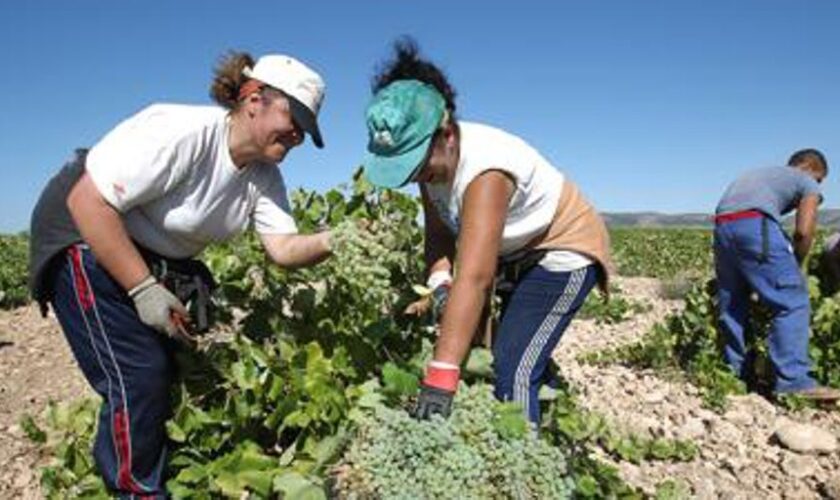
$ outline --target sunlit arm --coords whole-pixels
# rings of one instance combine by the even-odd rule
[[[498,253],[509,201],[515,185],[507,175],[492,169],[473,180],[467,189],[462,210],[462,221],[458,240],[457,271],[440,326],[440,334],[435,349],[434,360],[459,365],[468,352],[472,337],[479,323],[481,312],[495,276]]]
[[[273,262],[284,268],[293,268],[310,266],[322,261],[331,254],[329,239],[331,234],[327,231],[305,235],[299,234],[260,234],[261,241],[267,253]]]
[[[129,290],[144,280],[151,272],[128,235],[120,215],[101,195],[89,175],[85,173],[70,191],[67,200],[67,207],[83,239],[90,247],[99,264],[103,266],[108,272],[125,290]]]
[[[800,201],[797,209],[795,227],[793,238],[794,253],[801,264],[809,252],[813,243],[817,224],[817,214],[820,195],[813,194],[803,197]]]

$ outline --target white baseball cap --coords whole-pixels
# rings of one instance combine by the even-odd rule
[[[300,127],[311,136],[314,144],[319,148],[323,148],[323,142],[317,122],[317,116],[325,94],[325,84],[322,78],[317,73],[295,58],[286,55],[270,54],[259,58],[253,68],[245,68],[242,73],[247,77],[264,83],[288,95],[293,118]]]

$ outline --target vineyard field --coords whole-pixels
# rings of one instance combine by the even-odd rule
[[[675,432],[642,430],[605,410],[592,409],[590,390],[562,378],[542,399],[544,420],[532,430],[514,404],[497,402],[491,397],[492,361],[488,351],[473,351],[451,420],[415,421],[408,416],[435,335],[429,317],[407,317],[401,313],[417,296],[414,285],[422,283],[422,231],[418,224],[419,203],[414,198],[392,191],[376,191],[357,176],[351,185],[322,194],[298,190],[293,197],[294,215],[303,232],[329,227],[335,231],[335,257],[312,268],[287,271],[270,264],[253,235],[210,248],[202,256],[218,281],[219,326],[201,340],[199,349],[178,351],[179,381],[173,389],[174,412],[166,427],[172,446],[167,487],[174,498],[616,498],[682,498],[697,493],[701,487],[690,475],[653,472],[645,482],[626,472],[633,467],[652,467],[662,471],[699,466],[707,442]],[[611,229],[612,249],[620,276],[608,302],[593,293],[572,326],[598,336],[618,331],[632,341],[610,343],[608,349],[580,349],[578,370],[613,378],[615,372],[670,381],[699,396],[698,406],[723,416],[748,392],[766,394],[768,368],[759,333],[752,344],[758,353],[754,380],[746,386],[727,371],[720,355],[720,338],[716,328],[711,233],[706,229],[621,228]],[[98,403],[96,399],[53,402],[44,411],[20,416],[19,424],[41,457],[40,493],[49,498],[108,497],[89,454]],[[809,271],[813,311],[811,353],[819,381],[840,386],[840,304],[820,282],[819,259],[812,259]],[[0,276],[0,307],[12,310],[26,304],[26,235],[0,237],[0,245],[13,259]],[[799,411],[822,412],[799,401],[769,401],[775,411],[795,418]],[[824,492],[825,474],[802,479],[801,487]],[[640,295],[634,287],[643,282],[657,283],[655,295]],[[837,462],[836,455],[820,458],[823,469]],[[756,331],[767,328],[759,310]],[[753,483],[749,491],[764,491]]]

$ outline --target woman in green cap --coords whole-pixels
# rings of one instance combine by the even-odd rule
[[[411,39],[396,42],[395,55],[373,81],[374,97],[365,114],[370,139],[364,165],[367,178],[377,186],[392,188],[415,182],[420,186],[425,218],[425,253],[429,286],[442,313],[433,359],[428,365],[414,415],[424,419],[435,412],[447,416],[459,381],[459,367],[466,355],[498,273],[497,289],[503,292],[501,323],[493,342],[496,397],[521,403],[529,420],[539,422],[538,388],[551,380],[550,357],[567,326],[597,281],[605,288],[609,269],[608,233],[602,220],[572,182],[522,139],[494,127],[456,119],[455,91],[439,68],[418,56],[416,44]]]

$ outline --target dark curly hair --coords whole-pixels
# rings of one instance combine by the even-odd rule
[[[408,36],[399,37],[393,44],[394,57],[380,65],[377,72],[372,81],[373,94],[396,80],[417,80],[434,86],[443,97],[450,116],[454,116],[456,106],[455,102],[456,92],[441,69],[428,60],[420,57],[418,45],[414,39]]]

